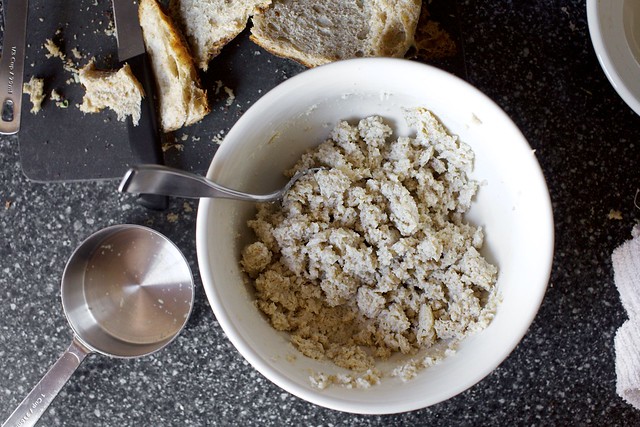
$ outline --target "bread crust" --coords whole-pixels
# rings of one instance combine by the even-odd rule
[[[277,56],[293,60],[308,68],[312,68],[318,66],[334,61],[335,59],[319,58],[315,58],[315,61],[311,59],[312,57],[308,55],[304,57],[298,55],[285,53],[282,47],[273,44],[265,39],[262,39],[251,34],[249,37],[251,41],[270,53]]]
[[[179,58],[181,62],[188,63],[193,63],[194,59],[189,50],[185,39],[181,32],[177,30],[171,18],[163,10],[156,0],[140,0],[139,5],[139,18],[142,26],[142,22],[147,13],[155,15],[166,27],[171,37],[167,40],[175,54]]]

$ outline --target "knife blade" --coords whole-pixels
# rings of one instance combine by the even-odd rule
[[[4,26],[2,55],[0,61],[0,134],[8,135],[19,132],[22,100],[26,29],[28,12],[28,0],[3,0],[3,6]]]
[[[141,116],[137,127],[131,120],[127,121],[130,146],[135,159],[139,163],[164,164],[161,146],[161,136],[158,125],[155,104],[155,83],[150,63],[146,51],[141,27],[139,23],[138,10],[138,2],[133,0],[112,0],[118,50],[118,58],[121,63],[128,63],[133,73],[142,85],[145,95],[141,104]],[[168,206],[168,197],[149,194],[141,194],[138,199],[139,203],[148,208],[156,210],[165,210]]]

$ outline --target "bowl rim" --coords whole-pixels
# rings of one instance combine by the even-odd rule
[[[624,4],[629,0],[614,1],[587,0],[587,19],[590,36],[598,61],[607,78],[618,94],[623,100],[636,114],[640,115],[640,92],[637,88],[637,83],[640,79],[640,66],[629,50],[628,55],[616,52],[615,48],[622,46],[628,47],[628,42],[624,31],[622,19]],[[610,25],[614,14],[620,18],[619,25]]]
[[[434,398],[428,401],[417,399],[401,403],[393,402],[373,405],[329,396],[321,390],[311,392],[275,370],[245,341],[229,318],[212,279],[213,273],[208,263],[209,253],[207,235],[209,210],[215,201],[206,198],[199,201],[196,224],[196,250],[201,279],[210,305],[218,322],[228,338],[245,359],[264,376],[279,387],[307,401],[327,408],[351,413],[379,415],[405,412],[424,408],[449,399],[468,389],[483,379],[504,361],[520,342],[530,327],[539,309],[547,289],[552,266],[554,250],[554,224],[551,200],[542,170],[534,156],[532,166],[536,176],[530,177],[543,187],[545,196],[540,202],[546,214],[542,220],[547,234],[545,254],[540,260],[545,262],[540,265],[540,285],[531,295],[531,308],[528,313],[522,313],[527,326],[514,335],[494,359],[494,363],[488,365],[474,376],[463,381],[456,387],[445,393],[441,392]],[[427,75],[438,75],[455,80],[456,84],[464,86],[466,90],[481,98],[484,105],[502,117],[505,123],[520,138],[513,143],[518,143],[528,150],[532,150],[524,136],[508,115],[491,99],[477,88],[459,77],[433,66],[404,59],[390,58],[358,58],[334,62],[329,64],[306,70],[288,79],[265,94],[248,109],[227,134],[226,138],[233,138],[239,126],[257,119],[261,110],[272,104],[272,99],[277,99],[284,90],[328,71],[339,73],[352,67],[376,67],[384,63],[392,66],[413,67]],[[214,157],[206,175],[211,178],[216,168],[216,158]]]

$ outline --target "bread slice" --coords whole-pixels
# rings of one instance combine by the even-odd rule
[[[150,58],[157,86],[159,116],[161,129],[166,133],[194,123],[200,120],[210,111],[208,103],[206,91],[201,88],[199,77],[186,43],[181,35],[176,29],[172,21],[163,11],[156,0],[141,0],[139,4],[139,18],[148,54]]]
[[[210,60],[219,54],[223,46],[229,42],[245,29],[250,16],[259,10],[268,7],[272,0],[170,0],[170,10],[173,17],[182,28],[191,48],[199,68],[206,71]]]
[[[295,60],[310,68],[340,59],[380,56],[393,57],[402,57],[412,45],[422,3],[420,0],[359,0],[351,1],[329,0],[323,2],[312,0],[273,0],[271,7],[254,15],[250,39],[273,54]]]
[[[79,109],[85,113],[96,113],[105,108],[111,108],[116,114],[118,120],[125,121],[127,117],[131,115],[134,126],[138,124],[141,112],[140,106],[144,93],[143,88],[132,72],[128,64],[116,71],[112,70],[106,71],[96,69],[93,60],[78,71],[79,82],[84,86],[86,91]]]

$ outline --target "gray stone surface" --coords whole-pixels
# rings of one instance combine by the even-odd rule
[[[466,392],[433,407],[404,414],[384,416],[364,416],[341,413],[311,405],[279,389],[250,367],[228,341],[210,310],[197,273],[194,237],[196,203],[173,200],[168,212],[154,213],[137,206],[132,197],[116,194],[116,182],[35,184],[25,180],[21,171],[18,140],[14,137],[0,137],[0,420],[7,416],[72,340],[59,300],[59,281],[68,255],[88,234],[110,224],[129,223],[148,225],[172,238],[190,260],[198,285],[196,307],[183,334],[164,351],[135,361],[93,356],[86,360],[42,419],[41,425],[91,426],[176,425],[311,425],[316,426],[461,425],[640,425],[640,413],[616,396],[613,336],[626,317],[614,286],[610,258],[611,250],[628,238],[640,215],[633,199],[640,186],[640,119],[617,96],[598,64],[589,39],[584,2],[564,0],[520,1],[458,1],[457,14],[464,51],[464,77],[492,98],[514,119],[534,148],[548,182],[555,214],[556,251],[550,284],[538,316],[519,346],[493,373]],[[620,212],[621,220],[610,217],[611,210]],[[173,223],[169,213],[179,215]]]

